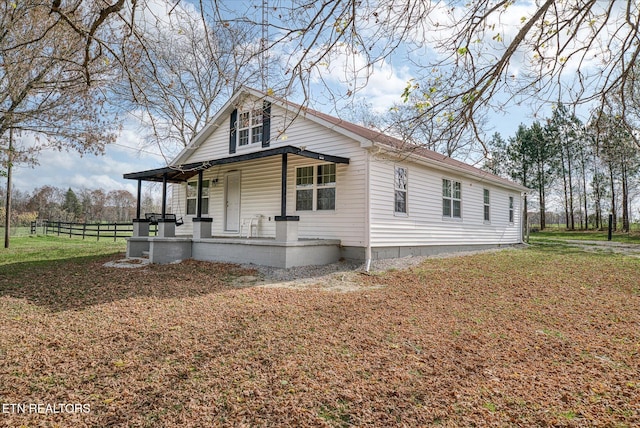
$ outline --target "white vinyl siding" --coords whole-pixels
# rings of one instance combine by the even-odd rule
[[[462,196],[464,200],[464,221],[442,221],[442,193],[442,172],[420,164],[406,161],[406,166],[410,171],[410,197],[411,205],[407,216],[399,216],[388,208],[394,204],[394,195],[390,190],[389,182],[393,180],[397,162],[381,157],[372,156],[371,165],[371,246],[376,247],[399,247],[510,244],[521,242],[518,228],[510,225],[506,214],[499,218],[495,215],[490,224],[485,223],[483,219],[483,188],[489,189],[491,196],[491,211],[506,213],[509,206],[509,194],[513,195],[513,190],[481,183],[468,177],[458,177],[453,174],[447,173],[449,180],[460,182]],[[514,222],[519,223],[519,198],[514,198]]]
[[[316,187],[330,192],[335,190],[335,209],[296,212],[296,167],[312,166],[317,174],[318,165],[327,165],[327,161],[319,161],[295,155],[288,155],[287,214],[301,216],[298,225],[300,239],[316,238],[339,239],[344,246],[364,246],[366,242],[365,232],[366,202],[365,179],[366,151],[360,147],[358,142],[300,116],[286,128],[286,134],[280,135],[276,131],[283,128],[284,110],[272,104],[271,139],[270,148],[290,145],[321,153],[349,158],[350,164],[335,164],[335,186],[328,181]],[[267,158],[213,167],[205,171],[204,178],[219,181],[211,183],[209,216],[213,219],[212,230],[213,236],[227,236],[223,229],[224,215],[224,173],[233,170],[241,170],[241,221],[259,215],[264,216],[259,220],[258,237],[275,237],[275,216],[280,216],[281,156]],[[194,153],[182,162],[187,163],[228,157],[229,117],[225,117],[224,126],[219,126]],[[185,213],[185,186],[173,185],[173,199],[172,208],[177,212]],[[175,230],[177,234],[188,235],[192,233],[191,218],[185,218],[185,224]],[[248,144],[246,152],[264,150],[260,144]],[[295,116],[289,112],[288,121]]]
[[[303,147],[310,151],[349,158],[349,164],[336,164],[335,169],[335,210],[296,211],[296,169],[300,167],[312,167],[316,176],[318,166],[328,162],[294,155],[288,155],[287,186],[287,215],[300,215],[298,226],[300,238],[320,238],[339,239],[343,246],[365,247],[368,239],[364,231],[368,222],[371,230],[370,242],[373,247],[398,246],[427,246],[517,243],[521,241],[519,227],[521,211],[521,198],[517,197],[517,191],[507,185],[503,187],[468,175],[462,175],[444,168],[437,168],[402,158],[370,153],[356,141],[305,117],[305,112],[287,112],[275,104],[271,106],[270,148],[285,146]],[[224,177],[229,171],[237,170],[241,172],[240,220],[262,215],[256,234],[261,237],[275,237],[275,216],[280,216],[281,156],[267,158],[211,167],[205,171],[204,178],[210,181],[209,202],[209,217],[213,218],[212,231],[214,236],[224,236]],[[181,164],[229,157],[229,127],[231,106],[209,135],[191,152],[187,152],[180,160]],[[464,221],[442,221],[442,181],[443,177],[460,183],[460,191],[464,201]],[[407,190],[407,213],[399,216],[394,209],[396,201],[394,180],[396,167],[406,168],[410,173],[411,182]],[[191,217],[186,216],[186,185],[172,185],[173,194],[171,209],[178,217],[185,216],[185,224],[175,230],[177,234],[188,235],[192,232]],[[491,225],[483,222],[483,188],[490,189],[492,218]],[[263,150],[260,144],[249,144],[243,148],[243,154]],[[513,198],[513,224],[509,224],[509,195]],[[254,109],[255,106],[238,106],[238,112]],[[366,176],[369,175],[369,194],[366,186]],[[367,205],[372,208],[367,214]]]

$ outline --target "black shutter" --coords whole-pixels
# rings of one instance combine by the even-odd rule
[[[263,101],[263,113],[262,136],[262,147],[265,148],[270,146],[270,132],[271,110],[271,103],[267,101]]]
[[[229,153],[232,154],[236,153],[236,134],[237,132],[236,127],[237,123],[238,113],[237,109],[234,109],[230,116],[230,125],[229,148]]]

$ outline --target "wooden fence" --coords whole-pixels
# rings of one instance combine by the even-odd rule
[[[77,236],[81,236],[83,240],[87,237],[103,238],[114,239],[130,237],[133,235],[133,222],[121,223],[80,223],[43,220],[45,221],[31,222],[31,234],[37,234],[39,227],[44,235],[49,235],[66,236],[70,237]],[[149,235],[154,236],[157,234],[157,226],[150,225]]]

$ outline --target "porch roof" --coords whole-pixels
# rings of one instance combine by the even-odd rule
[[[289,145],[280,147],[263,150],[212,160],[191,163],[180,165],[172,165],[160,168],[138,172],[129,173],[122,175],[126,179],[130,179],[162,182],[166,176],[166,181],[176,183],[183,182],[198,174],[199,171],[207,169],[214,166],[258,159],[279,155],[289,154],[336,163],[349,164],[349,158],[315,152]]]

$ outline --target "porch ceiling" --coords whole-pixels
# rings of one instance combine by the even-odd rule
[[[196,175],[201,170],[205,170],[213,166],[233,163],[264,158],[278,155],[289,154],[335,163],[349,164],[349,158],[325,154],[317,152],[306,150],[291,145],[274,148],[212,160],[179,165],[173,165],[156,169],[130,173],[122,175],[126,179],[162,182],[166,176],[166,181],[176,183],[183,182]]]

